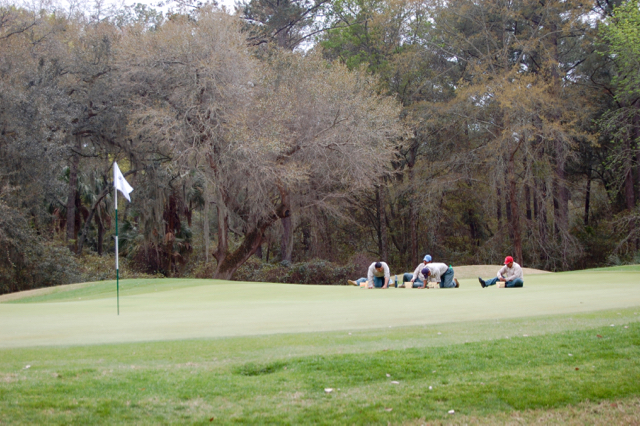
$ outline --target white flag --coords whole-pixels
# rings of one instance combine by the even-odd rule
[[[115,189],[120,191],[130,203],[131,200],[129,194],[134,190],[125,179],[118,166],[114,161],[113,169],[114,167],[114,185]]]

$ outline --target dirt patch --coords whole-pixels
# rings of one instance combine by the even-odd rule
[[[446,421],[436,421],[427,423],[431,425],[464,425],[471,424],[494,425],[512,425],[516,426],[529,424],[582,426],[586,424],[607,426],[612,425],[640,425],[640,398],[629,398],[615,401],[587,402],[555,409],[542,409],[510,412],[482,417],[469,416],[454,414]],[[404,423],[408,425],[425,425],[424,419]]]
[[[0,375],[0,383],[13,383],[18,381],[18,378],[16,374],[3,374],[5,375]]]
[[[455,277],[459,279],[464,279],[482,277],[483,279],[487,279],[495,277],[498,271],[503,265],[465,265],[459,266],[453,265]],[[525,278],[528,275],[549,274],[552,272],[537,269],[527,268],[522,268]]]

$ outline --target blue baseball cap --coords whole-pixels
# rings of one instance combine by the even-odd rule
[[[431,262],[432,261],[432,257],[431,256],[427,254],[427,256],[426,254],[423,260],[427,262]]]
[[[426,276],[430,275],[430,269],[428,268],[423,268],[421,272],[422,272],[422,275],[426,277]]]

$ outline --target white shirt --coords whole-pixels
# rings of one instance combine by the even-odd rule
[[[427,282],[426,278],[422,273],[422,269],[423,269],[428,265],[423,262],[424,263],[419,264],[414,271],[412,279],[415,281],[417,279],[421,280],[423,282]]]
[[[373,277],[381,277],[390,278],[390,270],[388,266],[385,262],[380,262],[383,269],[383,271],[380,271],[376,270],[375,265],[376,261],[369,266],[367,277],[369,283],[372,285],[373,283]]]
[[[506,264],[498,271],[497,276],[499,278],[504,278],[508,281],[511,281],[517,278],[523,279],[523,272],[521,267],[517,262],[513,262],[511,269]]]
[[[441,281],[441,276],[448,271],[449,267],[449,266],[444,263],[429,263],[425,266],[430,269],[431,275],[431,277],[433,277],[437,283]]]

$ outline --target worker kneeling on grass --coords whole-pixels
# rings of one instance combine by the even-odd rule
[[[401,275],[402,281],[400,285],[398,285],[399,279],[396,282],[396,287],[405,288],[408,281],[410,283],[409,287],[416,288],[424,288],[427,280],[425,276],[422,273],[422,269],[426,267],[426,265],[432,261],[432,257],[427,254],[424,258],[422,263],[417,266],[413,273],[405,273]]]
[[[486,281],[479,277],[478,278],[482,288],[493,285],[499,282],[504,282],[505,284],[503,288],[512,288],[523,287],[523,272],[521,266],[515,262],[512,256],[507,256],[504,261],[504,265],[498,272],[496,277]]]
[[[458,288],[459,286],[458,280],[454,278],[454,271],[452,267],[445,264],[435,262],[437,263],[428,263],[426,267],[422,269],[422,273],[425,278],[425,285],[429,277],[432,277],[437,282],[439,282],[439,288]]]
[[[390,281],[390,269],[386,262],[373,262],[368,269],[367,278],[361,278],[355,281],[348,280],[348,285],[361,286],[366,283],[366,288],[381,288],[385,289],[388,288]]]

